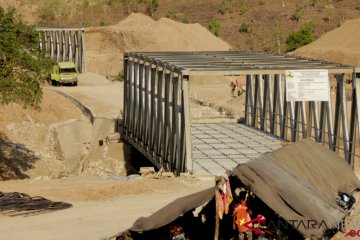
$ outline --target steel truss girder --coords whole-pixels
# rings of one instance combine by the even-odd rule
[[[39,49],[54,60],[58,62],[61,61],[73,61],[77,66],[77,70],[80,72],[86,72],[85,55],[85,28],[43,28],[39,27],[35,29],[39,32]]]

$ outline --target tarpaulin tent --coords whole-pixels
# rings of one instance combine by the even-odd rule
[[[326,230],[336,227],[348,213],[336,204],[337,193],[340,191],[351,194],[355,191],[360,189],[360,182],[348,164],[334,152],[309,139],[304,140],[287,146],[264,155],[256,159],[240,165],[233,169],[233,173],[239,178],[241,182],[277,214],[283,219],[291,223],[297,231],[307,238],[322,238]],[[207,190],[178,199],[161,209],[150,217],[138,219],[128,231],[124,232],[123,236],[132,231],[137,232],[142,232],[161,227],[169,223],[187,211],[203,204],[213,198],[216,191],[212,188]]]
[[[128,230],[122,233],[122,239],[127,240],[132,240],[131,232],[141,233],[152,230],[157,229],[164,226],[178,218],[178,217],[195,208],[202,205],[211,200],[214,196],[215,191],[215,187],[211,187],[202,191],[180,198],[175,200],[150,216],[146,217],[141,217],[135,221],[132,227]]]
[[[306,140],[284,147],[245,164],[238,165],[233,171],[238,178],[258,197],[284,219],[294,224],[296,229],[305,237],[316,238],[321,238],[327,229],[337,226],[347,214],[345,211],[336,204],[337,193],[340,191],[348,193],[353,193],[356,189],[360,189],[360,182],[349,165],[334,152],[311,140],[307,139]]]

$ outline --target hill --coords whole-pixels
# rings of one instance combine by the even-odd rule
[[[285,46],[285,39],[290,33],[299,29],[308,21],[314,21],[316,26],[315,33],[317,37],[343,24],[346,20],[360,18],[360,0],[309,0],[305,1],[297,0],[288,1],[282,0],[196,0],[183,0],[179,1],[171,0],[159,0],[159,6],[152,16],[156,20],[166,17],[182,22],[198,23],[207,28],[210,20],[214,18],[219,24],[219,37],[230,44],[233,49],[271,51],[275,52],[282,51]],[[53,0],[0,0],[1,6],[15,5],[26,21],[36,24],[48,25],[85,27],[104,26],[116,24],[134,12],[151,15],[148,10],[148,1],[141,0]]]
[[[103,27],[90,27],[86,29],[87,63],[87,67],[88,71],[99,73],[106,76],[112,76],[117,75],[122,68],[122,52],[125,50],[150,51],[207,51],[214,50],[225,51],[229,50],[231,46],[219,38],[216,37],[199,24],[185,24],[166,18],[162,18],[156,21],[149,17],[138,13],[133,13],[124,20],[114,25]]]
[[[312,43],[298,49],[292,53],[294,55],[315,58],[330,61],[356,66],[360,66],[360,46],[359,42],[360,36],[360,19],[353,19],[345,22],[342,26],[331,31],[323,35],[319,39]]]

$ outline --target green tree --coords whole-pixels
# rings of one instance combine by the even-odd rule
[[[217,19],[216,18],[212,18],[208,24],[208,27],[209,31],[213,33],[214,35],[218,37],[220,33],[220,25]]]
[[[13,102],[20,103],[25,107],[29,106],[38,107],[42,97],[42,92],[40,84],[42,83],[51,68],[52,63],[49,59],[44,57],[44,53],[39,52],[39,33],[31,26],[24,24],[15,13],[15,9],[10,9],[6,11],[0,6],[0,104],[7,104]]]
[[[286,41],[287,47],[286,53],[287,52],[292,51],[304,45],[311,43],[314,39],[313,33],[314,31],[315,25],[313,21],[311,21],[307,23],[298,31],[294,32],[289,35]]]

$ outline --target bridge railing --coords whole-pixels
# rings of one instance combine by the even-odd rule
[[[39,49],[42,50],[56,62],[65,61],[73,61],[76,65],[79,72],[86,72],[85,51],[84,28],[61,28],[39,27],[36,28],[39,33]]]
[[[307,137],[313,137],[315,141],[324,143],[332,150],[337,152],[343,158],[350,163],[355,170],[359,170],[360,165],[359,125],[360,113],[359,109],[360,105],[360,75],[355,73],[350,78],[349,85],[345,79],[345,74],[329,74],[330,84],[334,86],[335,90],[335,94],[331,94],[330,101],[326,102],[304,101],[286,102],[285,76],[281,74],[251,75],[247,75],[246,80],[245,113],[245,120],[246,124],[260,130],[289,141],[294,142]]]
[[[123,134],[124,138],[155,164],[159,168],[163,168],[174,172],[178,175],[186,170],[191,170],[192,166],[191,159],[190,130],[189,92],[188,77],[181,74],[180,70],[174,69],[167,65],[163,65],[159,62],[154,61],[150,58],[144,58],[140,54],[124,53],[124,92],[123,125]]]

